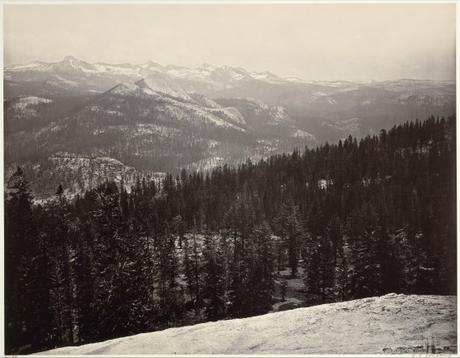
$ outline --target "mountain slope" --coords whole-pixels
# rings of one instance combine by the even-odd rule
[[[290,150],[295,145],[303,146],[308,141],[314,141],[313,137],[299,137],[283,107],[269,107],[262,103],[258,107],[266,109],[259,117],[259,123],[254,122],[247,110],[244,115],[230,102],[221,104],[195,92],[187,93],[182,87],[162,77],[151,76],[133,83],[119,84],[77,106],[69,107],[69,111],[60,116],[52,115],[62,99],[51,97],[17,97],[6,102],[6,127],[7,131],[6,150],[8,162],[23,162],[38,156],[42,159],[58,152],[64,152],[96,156],[112,157],[140,170],[173,170],[191,165],[198,168],[204,166],[218,158],[233,162],[252,156],[263,156],[278,148],[279,142],[267,143],[264,139],[283,138],[288,141],[285,149]],[[260,129],[265,127],[273,129],[271,133]]]
[[[370,354],[387,353],[455,353],[457,349],[456,314],[456,296],[426,296],[389,294],[384,296],[368,298],[268,314],[250,318],[213,322],[126,337],[77,347],[66,347],[45,352],[41,354],[59,355],[110,354],[114,355],[125,354],[351,354],[366,353]]]

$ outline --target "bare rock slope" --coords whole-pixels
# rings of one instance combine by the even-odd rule
[[[66,347],[40,353],[52,355],[117,354],[345,354],[368,353],[451,353],[457,352],[456,296],[429,296],[388,294],[380,297],[374,297],[339,303],[328,304],[273,313],[255,317],[213,322],[126,337],[77,347]]]

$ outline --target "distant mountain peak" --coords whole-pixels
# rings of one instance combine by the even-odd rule
[[[61,62],[62,63],[64,63],[77,66],[87,66],[85,67],[91,66],[89,63],[79,59],[71,55],[67,55],[69,56],[65,56]]]
[[[79,60],[73,56],[72,55],[68,55],[63,58],[63,62],[81,62],[83,61]]]
[[[149,88],[149,87],[145,79],[143,78],[140,80],[135,82],[135,86],[136,85],[141,88]]]
[[[163,67],[162,65],[158,63],[151,60],[150,60],[140,66],[143,68],[151,69],[153,68],[158,69],[162,69]]]
[[[215,70],[218,66],[207,63],[203,63],[200,67],[201,68],[209,70]]]
[[[62,61],[57,63],[53,64],[54,67],[59,69],[62,70],[67,70],[69,69],[75,71],[90,72],[94,72],[95,70],[93,65],[82,60],[80,60],[74,57],[74,56],[69,55],[64,57]]]

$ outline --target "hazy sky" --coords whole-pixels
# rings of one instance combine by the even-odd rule
[[[455,4],[210,4],[167,4],[127,5],[11,5],[4,8],[5,64],[23,63],[35,60],[58,61],[68,54],[90,62],[129,63],[141,63],[151,60],[164,64],[182,65],[195,67],[205,63],[240,66],[252,71],[270,71],[283,76],[296,76],[306,79],[332,80],[339,79],[377,80],[403,78],[455,79]]]

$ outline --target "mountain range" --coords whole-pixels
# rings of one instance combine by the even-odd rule
[[[54,193],[57,185],[62,184],[69,195],[82,192],[108,178],[130,185],[137,176],[158,176],[160,172],[177,172],[180,168],[205,169],[226,163],[233,164],[250,159],[255,160],[305,146],[315,146],[326,141],[333,142],[351,135],[361,137],[408,120],[423,119],[431,115],[448,116],[455,112],[455,82],[405,79],[381,82],[321,81],[308,81],[296,78],[285,78],[269,72],[251,72],[239,67],[205,65],[195,68],[159,64],[151,61],[143,64],[125,64],[89,63],[67,55],[62,61],[51,63],[36,61],[28,64],[8,66],[4,70],[5,157],[7,178],[17,165],[22,166],[37,197],[46,198]]]

